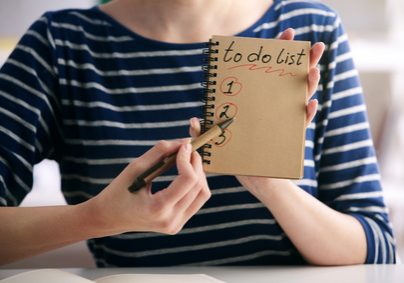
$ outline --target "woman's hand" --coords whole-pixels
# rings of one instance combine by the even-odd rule
[[[115,178],[107,188],[88,202],[93,205],[95,217],[106,234],[113,234],[131,231],[151,231],[169,234],[174,234],[180,231],[183,226],[202,206],[210,198],[210,193],[202,167],[202,161],[200,155],[192,151],[188,140],[180,141],[161,141],[143,155],[132,162]],[[176,162],[179,174],[167,188],[152,195],[150,184],[134,193],[129,193],[128,188],[136,177],[152,165],[179,149]]]
[[[307,94],[306,101],[307,99],[306,112],[306,122],[305,124],[306,128],[309,126],[315,115],[317,110],[318,102],[316,99],[311,99],[315,93],[319,83],[320,79],[320,72],[317,65],[323,53],[325,45],[320,42],[313,45],[310,51],[310,56],[307,89]],[[241,184],[257,197],[260,199],[260,189],[268,190],[266,188],[277,186],[275,187],[280,187],[283,183],[288,181],[280,179],[276,179],[263,177],[241,176],[237,176],[237,178]],[[279,39],[286,40],[293,40],[295,31],[293,29],[289,28],[280,35]]]
[[[210,193],[202,167],[201,157],[195,152],[190,152],[189,141],[184,140],[180,141],[162,141],[127,166],[101,193],[87,201],[76,205],[47,206],[37,207],[0,207],[0,220],[2,227],[0,234],[0,242],[4,244],[0,249],[0,264],[6,263],[54,249],[83,240],[98,238],[131,231],[151,231],[172,234],[177,233],[189,219],[197,212],[210,196]],[[154,194],[151,193],[150,185],[134,193],[129,193],[128,188],[139,174],[166,156],[178,150],[177,163],[179,174],[167,188]]]
[[[307,98],[306,115],[306,128],[310,124],[314,117],[317,110],[318,101],[315,99],[310,100],[315,93],[318,86],[320,79],[320,72],[317,65],[324,51],[325,45],[321,42],[316,42],[312,47],[310,51],[309,71],[308,76],[308,86],[307,95],[306,100]],[[279,39],[284,40],[293,40],[295,32],[293,28],[289,28],[280,35]]]
[[[306,98],[307,102],[306,109],[306,120],[305,127],[308,128],[316,113],[318,103],[316,99],[311,99],[317,88],[320,78],[320,73],[317,65],[324,51],[324,44],[321,42],[314,44],[310,51],[310,60],[309,65],[307,97]],[[286,180],[269,178],[265,177],[241,176],[236,176],[240,183],[252,193],[259,198],[259,191],[262,187],[265,191],[270,186],[275,184],[278,188],[284,182],[289,182]],[[194,137],[199,135],[200,131],[200,127],[198,119],[194,118],[190,122],[190,134]],[[289,28],[280,35],[279,39],[286,40],[293,40],[294,36],[294,29]]]

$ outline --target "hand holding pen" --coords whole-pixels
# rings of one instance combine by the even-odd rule
[[[201,156],[193,149],[188,140],[176,140],[174,141],[161,141],[131,163],[103,190],[95,197],[86,202],[88,213],[94,215],[97,220],[92,224],[102,229],[96,235],[110,235],[133,231],[142,232],[149,231],[175,235],[194,214],[198,212],[211,195],[203,169]],[[129,194],[128,189],[138,177],[143,175],[151,167],[173,154],[176,154],[175,163],[179,172],[167,188],[152,194],[151,189],[151,180],[147,181],[145,186],[138,189],[135,193]],[[194,147],[200,146],[194,141]]]
[[[156,177],[160,175],[170,168],[175,164],[176,158],[176,154],[172,154],[155,164],[138,176],[130,187],[128,188],[130,192],[135,192],[145,186],[149,183]],[[203,146],[211,140],[223,133],[223,131],[233,122],[232,118],[221,122],[211,127],[208,131],[201,135],[195,138],[191,142],[192,150],[196,150]]]

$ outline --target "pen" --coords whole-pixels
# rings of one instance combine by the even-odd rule
[[[148,184],[155,178],[160,175],[171,167],[175,164],[176,160],[177,153],[174,153],[149,168],[137,177],[132,184],[128,189],[132,193],[137,191]],[[215,125],[203,134],[197,137],[191,141],[192,151],[196,150],[214,138],[222,134],[227,127],[233,122],[233,118],[228,119]]]

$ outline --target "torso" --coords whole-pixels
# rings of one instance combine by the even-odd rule
[[[204,77],[201,67],[204,63],[206,43],[194,43],[188,44],[163,42],[147,38],[134,32],[97,8],[79,12],[88,20],[75,14],[55,16],[52,21],[69,23],[82,27],[89,34],[96,35],[97,39],[92,39],[82,32],[75,32],[62,28],[54,28],[54,36],[57,43],[58,70],[61,84],[58,94],[62,107],[64,142],[60,165],[63,193],[70,204],[80,203],[99,193],[130,161],[145,152],[160,139],[174,139],[188,136],[189,117],[203,117],[203,90],[201,86]],[[89,244],[99,266],[119,265],[128,266],[199,264],[207,265],[224,264],[291,264],[301,263],[302,259],[266,207],[242,187],[233,176],[208,176],[209,185],[212,191],[212,197],[205,205],[186,225],[178,235],[168,236],[152,233],[132,233],[90,240]],[[237,35],[267,38],[274,38],[284,27],[280,23],[267,29],[265,23],[277,21],[280,12],[271,7],[257,22]],[[163,188],[174,178],[175,172],[171,171],[155,180],[154,191]],[[314,167],[306,167],[305,178],[315,180]],[[306,158],[313,161],[313,147],[306,147]],[[305,189],[316,195],[316,186],[309,183]],[[306,139],[313,140],[313,132],[309,131]],[[303,35],[302,39],[312,40]]]

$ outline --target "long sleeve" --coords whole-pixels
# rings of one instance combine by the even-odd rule
[[[31,189],[32,183],[33,165],[45,158],[55,158],[56,152],[56,145],[60,139],[60,124],[58,120],[58,104],[55,95],[55,91],[57,84],[56,74],[57,70],[53,67],[54,57],[54,51],[46,17],[44,16],[34,23],[22,38],[0,71],[0,205],[5,206],[18,205]]]
[[[395,246],[392,228],[388,218],[388,211],[384,202],[377,161],[370,133],[364,100],[357,71],[353,63],[347,38],[341,25],[339,18],[335,17],[333,22],[329,26],[333,27],[326,42],[328,46],[321,62],[322,78],[317,95],[320,102],[320,107],[315,127],[316,142],[315,147],[315,163],[318,174],[319,198],[331,207],[341,212],[349,214],[357,218],[362,225],[366,234],[368,249],[366,263],[395,263]]]

